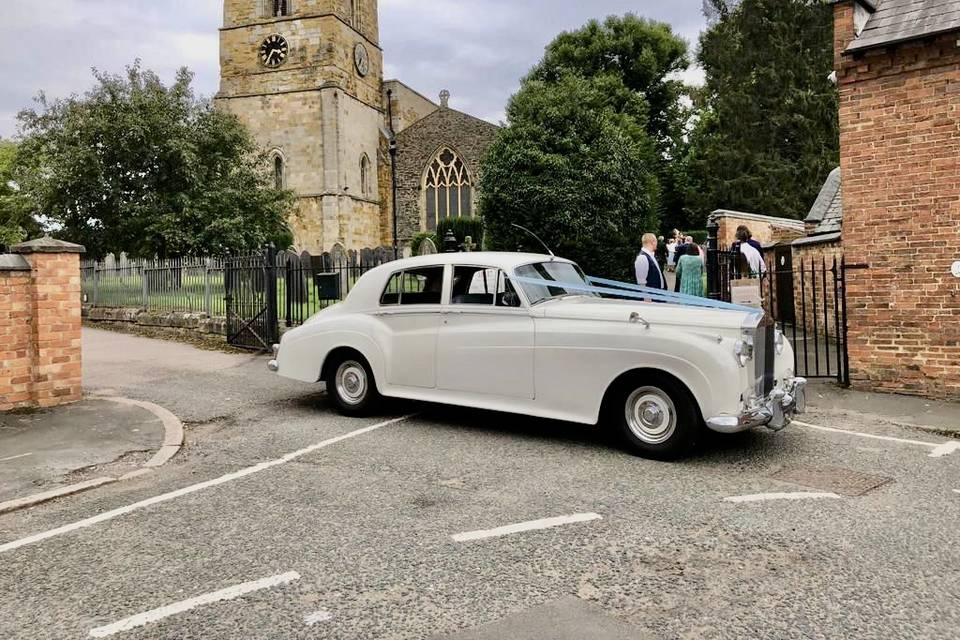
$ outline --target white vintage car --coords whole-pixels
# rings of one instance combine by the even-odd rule
[[[764,425],[777,431],[787,425],[795,412],[803,412],[806,380],[793,376],[794,352],[782,333],[767,325],[760,310],[705,308],[641,300],[612,299],[598,295],[576,263],[546,255],[478,252],[433,255],[397,260],[363,274],[344,301],[313,316],[305,324],[284,334],[269,367],[281,376],[305,382],[325,381],[332,400],[345,415],[369,413],[383,396],[480,408],[594,425],[602,422],[616,427],[635,452],[652,457],[675,457],[690,448],[702,426],[728,434]]]

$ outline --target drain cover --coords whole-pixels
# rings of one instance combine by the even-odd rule
[[[814,468],[801,466],[783,469],[769,477],[777,480],[848,496],[860,496],[892,481],[892,478],[877,476],[863,473],[848,469],[836,468]]]

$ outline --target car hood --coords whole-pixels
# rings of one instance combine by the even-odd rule
[[[631,314],[638,313],[642,319],[653,325],[687,326],[701,328],[739,329],[745,326],[756,326],[759,322],[762,311],[751,312],[727,309],[717,309],[662,303],[605,299],[587,296],[574,296],[556,300],[546,301],[534,307],[535,311],[547,318],[623,322],[629,322]]]

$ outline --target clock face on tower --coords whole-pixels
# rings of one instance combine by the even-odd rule
[[[261,45],[259,49],[259,57],[262,64],[271,68],[276,68],[285,62],[288,55],[288,45],[285,39],[277,33],[266,38]]]
[[[358,74],[362,77],[366,76],[369,73],[370,67],[369,55],[365,47],[362,43],[358,43],[355,47],[354,54],[355,64]]]

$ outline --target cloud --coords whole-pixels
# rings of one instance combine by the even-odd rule
[[[441,0],[380,0],[380,41],[385,51],[387,76],[398,78],[428,96],[436,96],[445,88],[452,92],[451,106],[495,122],[502,119],[507,99],[519,88],[519,80],[540,58],[546,44],[561,31],[578,28],[590,19],[629,12],[670,23],[676,32],[693,44],[704,25],[700,0],[590,0]],[[15,133],[15,116],[41,90],[53,98],[81,92],[91,86],[90,68],[117,73],[138,58],[168,81],[180,65],[195,71],[197,93],[213,95],[219,86],[218,31],[222,21],[221,0],[45,0],[40,11],[35,3],[0,1],[0,35],[4,42],[27,42],[16,55],[5,55],[0,66],[0,137]],[[702,75],[694,69],[683,76],[695,81]]]

